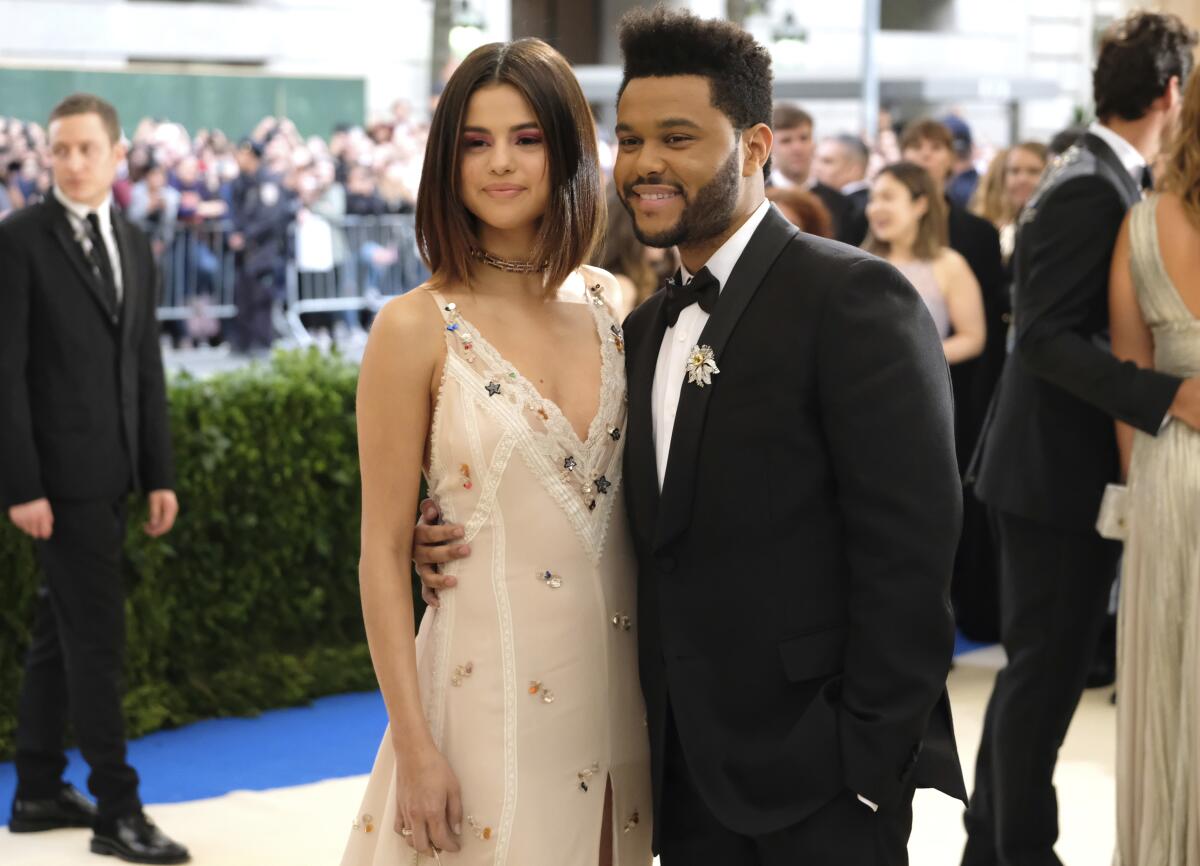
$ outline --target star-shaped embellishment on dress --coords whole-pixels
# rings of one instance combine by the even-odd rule
[[[491,381],[484,387],[490,396],[495,396],[499,394],[501,390],[501,386],[499,382]]]
[[[621,433],[620,429],[616,427],[612,427],[609,431],[609,434],[613,441],[619,441],[621,437]]]
[[[569,471],[573,471],[578,466],[576,459],[572,456],[567,456],[564,460],[563,465],[565,470]]]
[[[595,482],[596,489],[602,494],[607,494],[612,485],[612,484],[606,477],[602,475]]]

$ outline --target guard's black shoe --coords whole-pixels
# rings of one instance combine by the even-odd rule
[[[58,795],[54,798],[35,800],[14,798],[9,826],[10,833],[32,833],[67,828],[90,828],[94,826],[97,814],[96,806],[85,795],[69,784],[63,786]]]
[[[175,842],[161,832],[151,820],[140,811],[119,819],[111,824],[98,824],[90,844],[91,852],[98,854],[115,856],[127,862],[145,864],[182,864],[190,861],[190,855],[185,847]]]

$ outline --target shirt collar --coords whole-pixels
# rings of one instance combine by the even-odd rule
[[[770,200],[764,200],[737,231],[727,239],[723,245],[714,253],[704,265],[717,280],[723,290],[732,272],[754,233],[771,208]],[[681,262],[681,275],[685,283],[693,277]]]
[[[869,189],[870,184],[867,180],[864,179],[851,182],[842,187],[840,191],[843,195],[851,195],[862,190]]]
[[[1142,181],[1143,173],[1147,165],[1145,158],[1129,141],[1098,121],[1094,121],[1089,127],[1088,131],[1106,143],[1113,151],[1132,178],[1139,183]]]
[[[92,208],[85,204],[80,203],[70,199],[55,185],[52,190],[56,198],[68,212],[80,221],[85,221],[89,213],[97,212],[102,230],[108,230],[111,226],[111,211],[112,197],[111,192],[107,194],[103,202],[96,208]]]

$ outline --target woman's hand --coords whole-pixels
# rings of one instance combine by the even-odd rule
[[[394,829],[418,852],[429,853],[431,845],[440,851],[456,852],[460,850],[458,838],[461,834],[463,815],[461,792],[458,781],[445,758],[433,745],[427,745],[413,749],[397,750],[396,776],[397,808]]]

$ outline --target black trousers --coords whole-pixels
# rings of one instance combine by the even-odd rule
[[[136,771],[127,763],[121,680],[125,641],[125,616],[122,565],[126,512],[124,498],[114,502],[52,502],[54,521],[52,537],[37,544],[45,582],[39,590],[33,635],[19,700],[16,744],[17,798],[40,799],[56,796],[66,764],[64,741],[68,720],[90,771],[88,787],[97,800],[101,821],[110,821],[141,808]]]
[[[235,296],[237,311],[232,335],[235,348],[242,352],[271,347],[274,337],[272,310],[280,282],[274,272],[254,273],[244,270],[239,272],[235,286]]]
[[[667,726],[664,780],[660,811],[655,817],[662,866],[907,866],[907,844],[911,830],[913,789],[908,790],[901,806],[887,812],[874,813],[848,789],[799,824],[762,837],[745,837],[724,827],[707,806],[695,786],[672,721]]]
[[[968,833],[963,866],[1062,866],[1052,848],[1058,836],[1057,802],[1052,779],[1058,753],[1083,690],[1105,616],[1121,548],[1093,532],[1073,532],[1040,524],[1010,514],[1000,513],[1002,641],[1009,661],[998,677],[987,708],[976,770],[975,787],[965,819]]]

